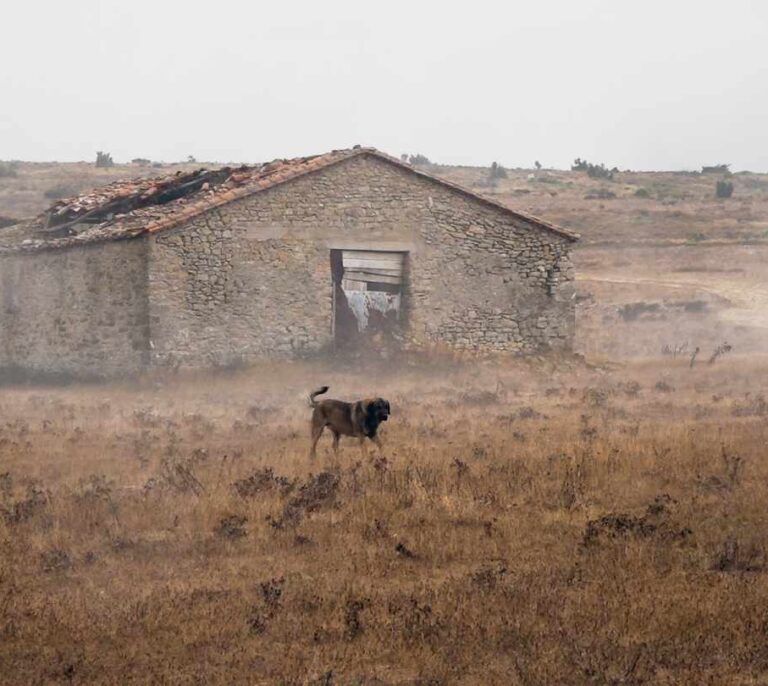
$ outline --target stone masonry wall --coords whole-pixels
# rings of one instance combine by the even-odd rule
[[[446,345],[473,350],[526,351],[569,346],[573,335],[572,269],[568,256],[568,239],[373,156],[359,156],[209,212],[183,226],[150,238],[149,261],[151,352],[153,363],[198,366],[229,363],[261,356],[289,356],[324,349],[332,340],[332,282],[329,252],[330,248],[400,250],[408,252],[405,296],[406,340],[411,347]]]
[[[133,240],[23,254],[10,254],[0,257],[0,377],[31,373],[43,376],[71,375],[81,377],[116,376],[134,374],[148,362],[148,303],[146,285],[146,242]]]

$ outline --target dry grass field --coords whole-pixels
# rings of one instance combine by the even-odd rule
[[[716,199],[715,186],[720,175],[683,172],[617,172],[612,180],[591,178],[584,172],[556,170],[507,170],[507,177],[490,184],[487,167],[438,167],[435,172],[510,205],[569,227],[581,233],[586,244],[623,244],[627,242],[649,245],[668,245],[709,241],[759,242],[768,238],[768,174],[740,173],[728,177],[735,187],[730,199]]]
[[[129,164],[98,168],[92,163],[17,162],[4,164],[10,169],[10,173],[0,174],[0,217],[20,219],[36,215],[44,210],[60,198],[71,196],[120,179],[162,175],[181,170],[190,170],[199,168],[202,164],[171,164],[155,167],[151,165]]]
[[[406,360],[363,367],[343,368],[330,363],[279,365],[195,378],[147,379],[134,386],[4,389],[0,402],[0,678],[5,684],[768,684],[768,501],[766,357],[725,355],[709,365],[704,354],[693,370],[685,357],[598,367],[574,358],[411,364]],[[384,453],[345,442],[337,460],[326,435],[315,463],[308,460],[308,390],[328,382],[335,397],[352,398],[376,392],[390,399],[394,414],[382,430]]]

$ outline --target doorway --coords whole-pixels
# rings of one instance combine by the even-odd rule
[[[401,326],[406,252],[346,250],[331,250],[331,266],[333,278],[333,332],[336,345],[343,346],[365,341],[385,344],[395,339]]]

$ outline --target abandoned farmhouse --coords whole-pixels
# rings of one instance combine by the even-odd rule
[[[570,346],[574,329],[573,276],[568,253],[578,235],[423,172],[375,149],[357,148],[249,167],[206,170],[113,184],[81,196],[60,201],[39,217],[0,232],[0,370],[83,376],[120,376],[159,366],[205,367],[263,358],[315,354],[357,341],[366,345],[393,344],[409,349],[448,347],[473,350],[522,352]]]

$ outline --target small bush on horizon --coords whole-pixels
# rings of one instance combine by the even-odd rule
[[[579,158],[576,158],[571,167],[571,171],[586,171],[590,178],[601,178],[609,180],[613,179],[615,174],[619,171],[617,167],[609,169],[602,163],[600,164],[593,164]]]
[[[429,158],[422,154],[417,154],[408,156],[408,163],[414,166],[428,166],[433,165]]]
[[[492,182],[501,179],[509,177],[505,168],[494,161],[491,166],[489,170],[489,177]]]
[[[95,164],[96,168],[106,168],[114,166],[114,162],[110,153],[106,153],[101,151],[97,151],[97,158]]]
[[[18,163],[13,161],[0,161],[0,178],[13,178],[17,176],[17,171]]]
[[[617,197],[615,193],[605,188],[601,188],[590,192],[584,195],[584,199],[599,199],[601,200],[614,199]]]
[[[716,197],[725,199],[726,198],[730,198],[732,195],[734,190],[734,186],[732,182],[723,180],[719,180],[716,184]]]
[[[730,164],[717,164],[719,165],[706,166],[702,166],[702,174],[716,173],[730,175]]]

